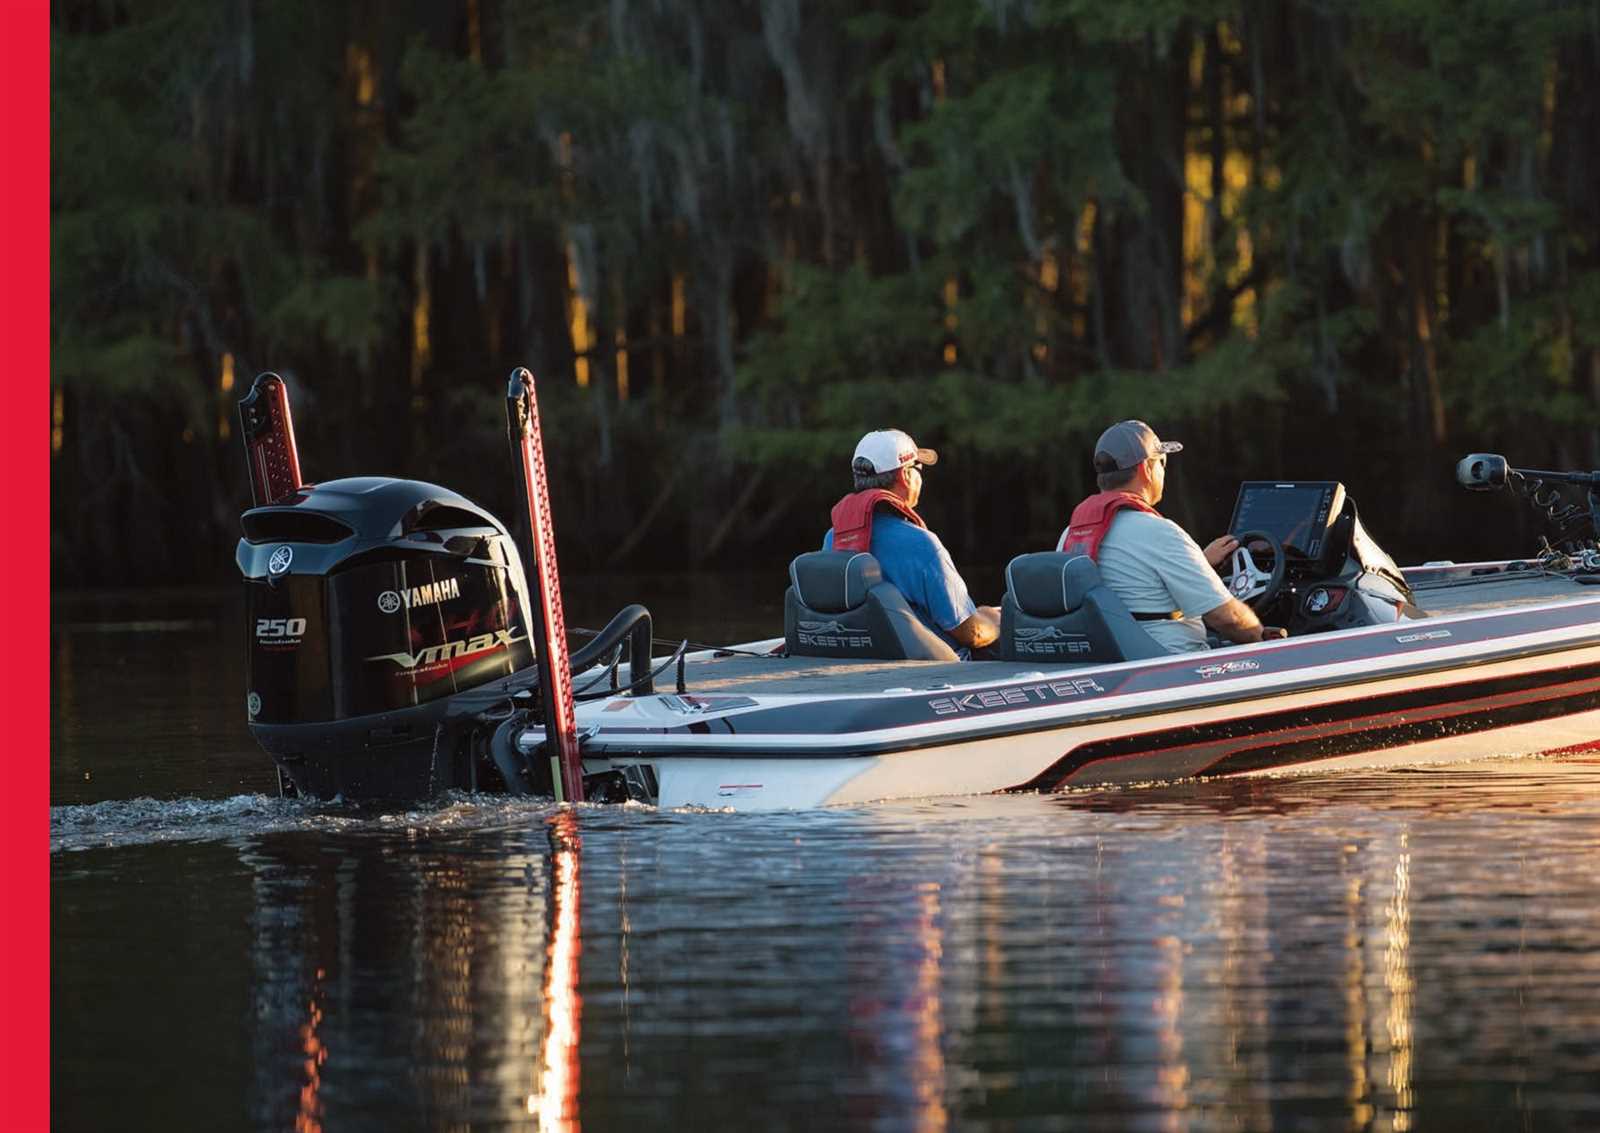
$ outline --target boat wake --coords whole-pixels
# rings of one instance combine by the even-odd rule
[[[223,799],[164,799],[140,798],[50,807],[50,854],[166,843],[229,841],[280,833],[433,832],[480,829],[536,823],[557,809],[552,799],[473,795],[453,791],[431,803],[399,811],[338,802],[278,798],[261,794],[241,795]]]

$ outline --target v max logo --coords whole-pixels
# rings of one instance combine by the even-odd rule
[[[410,671],[429,667],[446,661],[478,654],[526,640],[525,635],[519,635],[513,630],[500,630],[428,647],[416,653],[400,652],[369,657],[365,660],[376,662],[388,661],[397,664],[401,671]]]

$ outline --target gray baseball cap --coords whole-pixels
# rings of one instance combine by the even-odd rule
[[[1126,420],[1111,426],[1102,433],[1096,444],[1093,463],[1098,471],[1122,470],[1132,468],[1146,459],[1159,454],[1180,452],[1184,447],[1180,442],[1161,441],[1150,425],[1138,420]]]

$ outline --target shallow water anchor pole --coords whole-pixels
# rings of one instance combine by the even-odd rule
[[[256,378],[248,394],[238,402],[241,440],[245,448],[252,492],[252,506],[258,507],[274,503],[303,486],[286,386],[282,378],[267,371]]]
[[[584,801],[582,766],[576,729],[571,675],[539,417],[531,371],[520,366],[511,373],[507,394],[508,437],[514,460],[521,462],[522,492],[529,514],[531,591],[529,617],[536,658],[545,729],[545,749],[551,760],[552,780],[558,803]]]

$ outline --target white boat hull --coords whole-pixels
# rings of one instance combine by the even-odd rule
[[[1495,661],[1440,657],[1435,671],[1350,682],[1342,668],[1334,674],[1347,682],[1275,693],[1291,676],[1268,665],[1238,679],[1228,700],[1153,710],[1149,692],[1102,699],[1089,706],[1018,707],[1009,713],[1012,731],[944,740],[926,723],[864,735],[893,750],[854,755],[845,748],[863,741],[864,732],[765,737],[771,755],[735,750],[758,741],[751,733],[658,735],[651,755],[588,760],[590,772],[647,760],[659,779],[659,804],[756,810],[855,804],[885,799],[1134,784],[1202,776],[1427,764],[1600,745],[1600,643]]]

